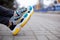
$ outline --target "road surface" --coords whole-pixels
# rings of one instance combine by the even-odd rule
[[[0,40],[60,40],[60,14],[52,14],[46,13],[48,14],[42,13],[37,13],[33,14],[33,15],[29,21],[25,26],[26,27],[23,27],[20,33],[16,36],[12,36],[12,35],[9,29],[5,26],[1,24],[0,25]]]

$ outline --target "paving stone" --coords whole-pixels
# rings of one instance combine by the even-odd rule
[[[23,39],[23,38],[18,39],[18,38],[14,40],[37,40],[35,39],[27,39],[29,38],[25,39],[27,38]]]
[[[0,24],[0,31],[3,31],[8,30],[10,29],[6,26],[2,24]]]
[[[3,39],[1,40],[13,40],[13,37],[11,36],[3,36]]]
[[[0,31],[0,35],[11,35],[12,37],[12,33],[9,31]]]
[[[14,40],[25,39],[35,39],[35,37],[33,36],[16,36],[15,35]]]
[[[48,40],[48,38],[47,37],[43,35],[41,35],[37,36],[37,39],[40,40]]]
[[[59,37],[57,37],[53,34],[50,33],[45,35],[49,38],[47,39],[54,40],[60,40],[60,39],[57,38]]]
[[[4,39],[2,38],[4,37],[0,36],[0,40]]]

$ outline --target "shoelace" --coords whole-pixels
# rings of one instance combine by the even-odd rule
[[[22,8],[17,10],[16,9],[16,14],[19,16],[14,16],[10,19],[11,23],[12,21],[14,25],[16,25],[16,21],[24,15],[22,14],[28,10],[26,8]]]

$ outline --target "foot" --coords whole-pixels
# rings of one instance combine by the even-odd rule
[[[27,8],[29,9],[24,8],[20,9],[17,11],[16,12],[17,16],[13,16],[10,20],[12,23],[12,25],[10,27],[11,30],[13,35],[14,35],[18,34],[21,29],[28,21],[32,15],[33,13],[33,8],[31,7]],[[24,9],[24,10],[23,11],[23,9]],[[19,12],[19,10],[20,10],[20,11]]]

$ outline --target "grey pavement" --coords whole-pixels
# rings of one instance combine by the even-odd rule
[[[21,32],[18,32],[20,33],[16,36],[12,36],[11,32],[10,32],[9,28],[8,28],[4,25],[0,24],[0,40],[60,40],[60,14],[53,14],[51,13],[50,15],[49,11],[46,15],[46,13],[34,13],[33,15],[29,21],[25,26],[25,27],[22,28]]]

